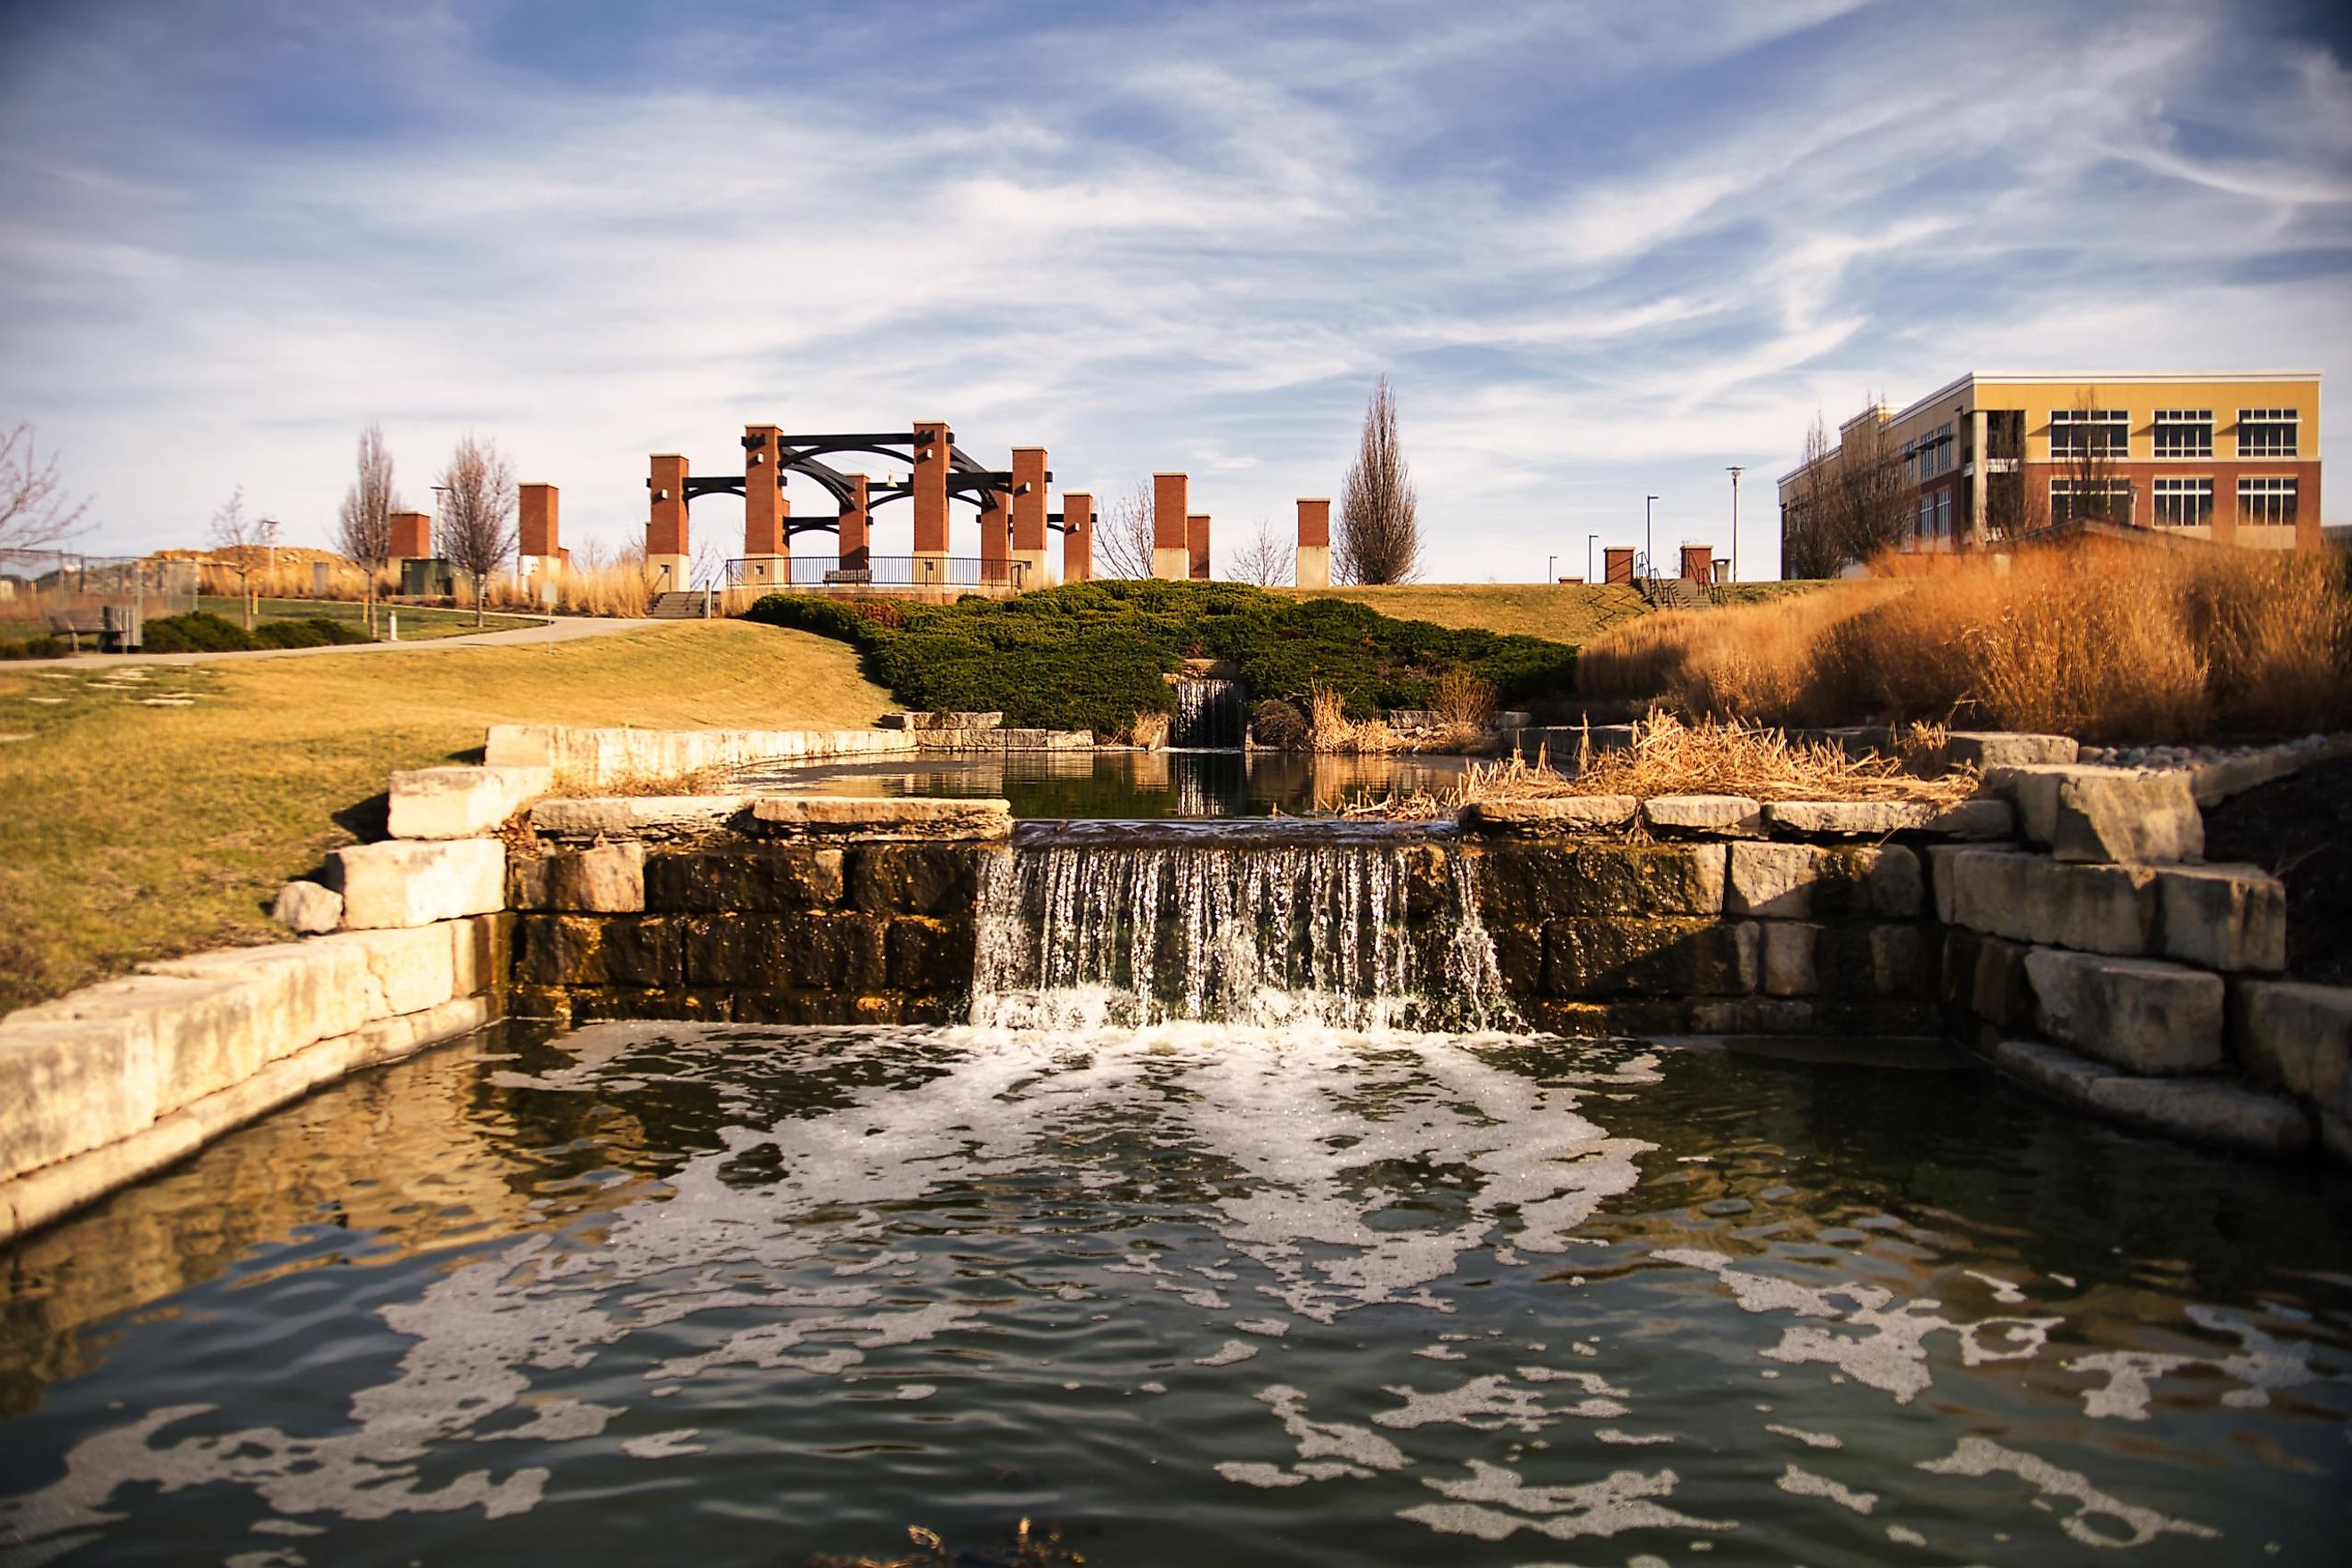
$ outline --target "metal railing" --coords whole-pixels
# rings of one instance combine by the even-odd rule
[[[941,556],[887,556],[871,554],[844,558],[798,555],[731,559],[726,563],[723,586],[729,590],[766,588],[855,592],[868,589],[964,589],[1019,592],[1024,584],[1026,563],[1006,560]]]

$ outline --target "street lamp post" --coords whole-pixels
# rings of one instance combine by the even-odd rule
[[[1647,576],[1654,581],[1656,577],[1652,521],[1654,503],[1659,497],[1648,494],[1645,498],[1645,524],[1644,567]]]
[[[1731,542],[1731,576],[1734,583],[1739,581],[1738,563],[1738,508],[1739,480],[1744,466],[1727,465],[1732,485]]]
[[[1547,556],[1547,571],[1545,580],[1546,585],[1553,585],[1556,582],[1556,567],[1557,554],[1551,554]]]
[[[1594,546],[1597,542],[1597,533],[1588,533],[1588,569],[1586,579],[1588,585],[1593,582],[1594,565]]]

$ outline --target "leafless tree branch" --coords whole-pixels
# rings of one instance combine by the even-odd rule
[[[483,625],[485,588],[488,577],[500,569],[518,546],[515,519],[517,500],[510,465],[493,441],[478,441],[470,434],[460,441],[439,483],[445,493],[437,541],[440,552],[468,577],[473,588],[478,626]]]
[[[0,549],[42,549],[55,546],[77,531],[87,509],[87,500],[73,501],[62,489],[55,456],[44,461],[38,454],[36,431],[29,423],[21,422],[0,436]]]
[[[1152,488],[1149,480],[1140,481],[1129,491],[1111,499],[1097,521],[1094,537],[1095,561],[1098,576],[1139,579],[1151,577],[1154,537]]]
[[[373,593],[377,574],[387,566],[391,558],[390,516],[403,508],[394,483],[394,462],[384,442],[380,424],[372,423],[358,438],[356,478],[341,503],[335,537],[335,549],[363,574],[362,595],[370,629],[373,628]]]
[[[1379,379],[1368,404],[1358,458],[1345,479],[1335,557],[1341,581],[1370,584],[1402,583],[1412,580],[1419,572],[1421,546],[1417,525],[1417,500],[1399,439],[1394,394],[1384,373]]]
[[[1283,539],[1263,515],[1257,521],[1254,538],[1234,556],[1230,569],[1234,580],[1260,586],[1271,586],[1291,583],[1295,577],[1295,551],[1291,543]]]

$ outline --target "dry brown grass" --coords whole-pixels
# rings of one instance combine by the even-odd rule
[[[1358,721],[1346,716],[1343,698],[1336,689],[1318,685],[1311,689],[1308,706],[1309,733],[1308,749],[1316,752],[1364,754],[1393,752],[1406,748],[1403,741],[1383,718]]]
[[[2352,723],[2352,602],[2340,557],[2123,544],[2101,541],[2019,552],[2001,572],[1992,560],[1906,583],[1865,582],[1758,608],[1655,616],[1612,631],[1583,653],[1578,678],[1586,695],[1658,695],[1684,714],[1803,724],[1915,720],[2068,734],[2091,742],[2183,741],[2222,736],[2293,734]]]
[[[1162,711],[1139,712],[1128,727],[1128,743],[1149,750],[1166,746],[1172,725],[1171,716]]]
[[[1967,767],[1926,778],[1906,772],[1902,759],[1874,755],[1856,758],[1834,744],[1793,740],[1779,728],[1710,720],[1689,724],[1662,710],[1634,724],[1634,742],[1629,749],[1597,751],[1586,741],[1568,773],[1555,769],[1542,753],[1533,764],[1517,756],[1495,763],[1472,763],[1457,791],[1456,805],[1477,799],[1626,794],[1645,798],[1662,795],[1721,794],[1763,800],[1893,800],[1948,802],[1968,798],[1978,791],[1979,774]],[[1934,746],[1936,731],[1920,731],[1906,751]]]

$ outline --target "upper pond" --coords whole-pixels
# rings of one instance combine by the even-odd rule
[[[1007,799],[1016,818],[1201,818],[1331,816],[1365,798],[1440,792],[1459,781],[1467,763],[1462,756],[1360,756],[1280,752],[1163,749],[932,754],[910,761],[848,763],[788,763],[740,771],[737,780],[762,790],[801,794]]]
[[[515,1026],[342,1084],[285,1110],[8,1253],[0,1300],[0,1562],[798,1563],[813,1560],[1092,1563],[1810,1563],[2333,1562],[2352,1498],[2352,1204],[2332,1173],[2239,1165],[2080,1121],[1929,1052],[1874,1067],[1532,1037],[1180,1023],[1131,1030],[770,1029],[636,1023],[551,1037]],[[908,1531],[936,1531],[953,1556],[924,1555]]]

